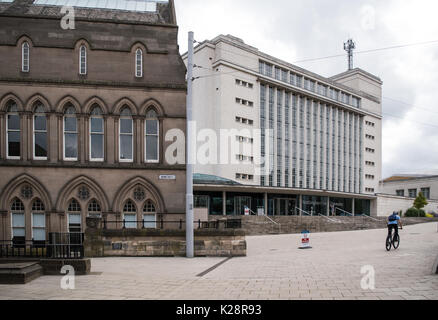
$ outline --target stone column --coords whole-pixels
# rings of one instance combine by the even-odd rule
[[[222,200],[223,198],[223,215],[226,216],[226,191],[223,191]]]

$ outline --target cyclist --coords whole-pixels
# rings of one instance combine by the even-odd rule
[[[393,214],[388,217],[388,233],[390,237],[392,229],[396,230],[395,231],[395,233],[394,237],[398,235],[398,226],[400,223],[400,229],[404,229],[403,228],[400,216],[399,217],[398,212],[393,212]]]

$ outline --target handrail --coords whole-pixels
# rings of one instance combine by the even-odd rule
[[[308,212],[303,210],[297,207],[294,207],[300,211],[300,212],[305,213],[306,216],[313,216]]]
[[[344,210],[337,207],[335,207],[335,210],[339,210],[349,215],[350,216],[354,217],[354,215],[353,214],[349,212]]]

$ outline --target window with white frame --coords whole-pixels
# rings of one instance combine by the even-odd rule
[[[99,106],[95,105],[92,110],[90,120],[90,133],[89,131],[90,139],[90,161],[104,161],[104,121],[101,108]]]
[[[145,204],[143,210],[143,218],[144,228],[150,228],[155,229],[156,227],[156,209],[154,204],[151,200],[147,200]]]
[[[30,50],[28,42],[24,42],[22,45],[22,72],[29,72],[30,68]]]
[[[88,206],[88,216],[91,217],[101,217],[101,207],[97,200],[96,199],[92,199],[94,200],[91,200]]]
[[[82,223],[81,222],[81,207],[79,203],[76,199],[72,199],[69,204],[68,209],[68,229],[70,233],[77,233],[81,232],[82,228],[81,227]]]
[[[143,77],[143,52],[141,49],[137,49],[136,52],[135,62],[136,70],[136,77]]]
[[[155,110],[151,109],[146,113],[145,128],[145,152],[146,152],[145,156],[146,162],[159,162],[159,121]]]
[[[136,229],[137,227],[137,212],[135,204],[130,200],[128,200],[125,204],[123,211],[124,227],[128,229]]]
[[[46,228],[45,209],[44,205],[40,199],[35,199],[32,205],[32,240],[37,241],[45,241],[46,239]]]
[[[44,106],[39,102],[38,102],[35,107],[34,119],[33,128],[34,129],[33,140],[34,147],[33,150],[34,154],[33,155],[35,160],[47,160],[48,153],[47,138],[47,118],[45,112]]]
[[[125,107],[122,111],[120,116],[119,125],[119,160],[122,162],[133,162],[133,120],[131,112],[129,108]]]
[[[64,160],[71,161],[77,161],[78,157],[78,127],[77,122],[76,111],[74,107],[70,104],[66,109],[64,115]]]
[[[12,238],[13,240],[19,238],[23,240],[25,239],[25,212],[24,205],[22,201],[18,199],[15,199],[11,205],[12,227]]]
[[[20,151],[20,140],[21,135],[20,116],[18,112],[18,108],[16,103],[13,100],[8,103],[7,111],[6,132],[7,132],[6,137],[7,141],[6,142],[7,159],[20,159],[21,152]]]
[[[84,44],[80,47],[79,60],[79,74],[82,75],[86,75],[87,73],[87,50]]]

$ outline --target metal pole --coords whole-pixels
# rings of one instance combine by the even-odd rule
[[[194,33],[189,31],[188,38],[188,54],[187,77],[187,134],[186,138],[187,150],[186,177],[187,181],[186,188],[186,254],[187,258],[194,258],[194,231],[193,196],[193,161],[192,163],[193,152],[192,129],[191,122],[193,118],[192,106],[193,100],[192,95],[193,73],[193,63],[194,41]]]

